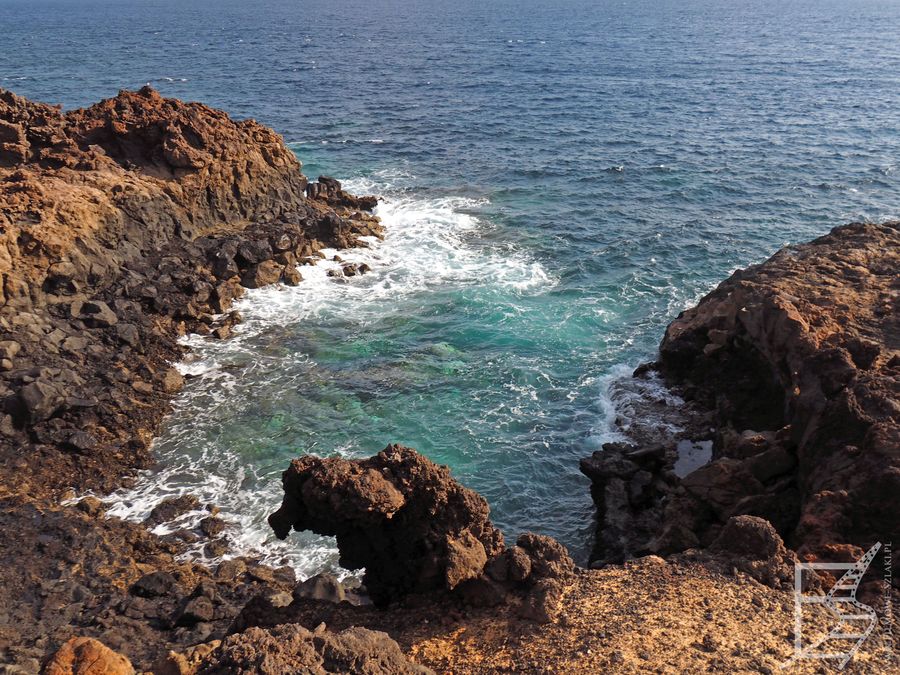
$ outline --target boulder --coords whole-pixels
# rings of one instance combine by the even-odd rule
[[[275,260],[266,260],[248,268],[241,278],[242,284],[249,288],[258,288],[276,283],[282,278],[282,267]]]
[[[338,579],[332,575],[325,573],[320,573],[298,584],[293,591],[294,600],[303,598],[326,601],[336,603],[344,601],[346,597],[345,589]]]
[[[209,516],[202,519],[199,524],[200,530],[208,537],[217,537],[224,532],[226,525],[225,521],[220,518],[213,516]]]
[[[145,575],[139,579],[130,587],[129,592],[133,595],[146,598],[152,598],[170,595],[177,591],[178,585],[174,576],[167,572],[163,571],[156,571]]]
[[[170,522],[183,515],[191,511],[199,510],[201,505],[199,500],[195,495],[187,494],[176,497],[170,497],[163,500],[154,507],[144,522],[146,526],[151,528],[163,523]]]
[[[300,531],[308,529],[337,537],[341,566],[350,569],[365,568],[364,583],[375,604],[383,605],[410,593],[454,588],[463,581],[481,576],[487,559],[503,551],[503,535],[490,524],[488,506],[483,498],[454,481],[447,467],[438,466],[409,448],[391,444],[376,456],[366,460],[325,459],[309,456],[294,460],[282,478],[285,495],[280,509],[268,518],[278,538],[285,538],[292,528]]]
[[[42,669],[42,675],[134,675],[135,671],[130,662],[126,657],[113,651],[97,640],[85,637],[73,637],[66,642],[46,663]]]
[[[799,562],[796,554],[786,549],[783,541],[771,523],[759,517],[747,515],[741,515],[730,518],[717,538],[710,547],[710,551],[725,556],[731,566],[748,574],[760,582],[773,587],[789,589],[794,585],[795,563]]]
[[[73,304],[73,315],[75,312],[75,308],[78,307],[77,317],[83,321],[89,326],[102,328],[112,326],[117,323],[118,318],[111,308],[103,301],[90,301],[81,303],[77,302]]]
[[[24,386],[18,391],[18,397],[28,421],[34,423],[49,419],[64,405],[66,398],[64,391],[56,384],[43,379],[39,379]]]

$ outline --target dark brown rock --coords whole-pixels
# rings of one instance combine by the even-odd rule
[[[714,410],[720,429],[719,457],[699,476],[688,476],[685,486],[701,499],[709,499],[720,524],[731,515],[754,513],[771,519],[782,535],[805,555],[829,561],[833,545],[848,544],[863,548],[899,535],[900,463],[900,439],[900,382],[895,357],[899,334],[894,312],[884,310],[896,293],[896,270],[900,268],[900,223],[846,225],[810,243],[784,249],[764,263],[736,273],[669,326],[660,349],[660,367],[667,380],[693,400]],[[735,436],[734,430],[754,429]]]
[[[774,587],[791,588],[794,582],[794,564],[799,561],[796,555],[786,549],[784,543],[771,523],[759,517],[743,515],[730,518],[717,538],[710,547],[710,551],[726,555],[731,566],[748,574],[761,582]]]
[[[85,637],[73,637],[66,642],[48,661],[41,670],[43,675],[134,675],[134,669],[127,658],[113,651],[97,640]]]
[[[344,601],[346,597],[345,589],[341,583],[333,575],[322,573],[309,578],[296,586],[293,592],[294,599],[304,598],[327,601],[336,603]]]
[[[162,501],[153,509],[145,520],[145,524],[149,527],[153,527],[162,523],[169,522],[186,513],[200,508],[200,500],[194,495],[188,494],[177,497],[173,497],[167,498]]]
[[[177,582],[173,575],[167,572],[160,571],[156,571],[143,576],[134,583],[129,590],[131,594],[141,597],[150,598],[169,595],[177,591]]]
[[[488,521],[489,509],[483,498],[453,480],[448,469],[434,464],[411,449],[392,444],[372,459],[351,461],[335,458],[322,459],[309,456],[294,460],[283,476],[285,495],[281,508],[268,519],[278,537],[285,538],[292,527],[297,530],[311,529],[319,533],[337,537],[342,566],[351,569],[366,568],[364,583],[376,604],[385,604],[408,593],[453,588],[462,581],[480,576],[488,558],[502,551],[502,534]]]

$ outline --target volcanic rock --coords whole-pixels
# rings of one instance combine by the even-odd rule
[[[424,675],[431,671],[408,661],[397,644],[386,633],[353,627],[334,634],[323,627],[310,631],[298,625],[282,625],[267,630],[254,627],[242,633],[229,636],[201,662],[198,672],[202,675],[225,674],[237,674],[281,675],[285,673],[308,673],[312,675]]]
[[[480,577],[487,559],[503,551],[503,535],[489,522],[489,507],[483,498],[453,480],[447,467],[438,466],[408,447],[390,445],[373,458],[355,461],[307,456],[294,460],[282,478],[285,494],[281,507],[268,518],[278,538],[285,538],[292,528],[298,531],[310,529],[318,533],[337,537],[341,565],[348,569],[365,568],[364,582],[374,602],[382,606],[409,593],[453,588],[465,580]]]
[[[897,298],[900,263],[900,223],[845,225],[810,243],[783,249],[764,263],[739,271],[668,326],[656,366],[671,386],[694,406],[711,411],[716,428],[712,461],[679,480],[670,474],[671,466],[646,467],[652,479],[637,486],[632,481],[639,475],[629,456],[607,446],[582,464],[582,471],[592,477],[598,512],[598,558],[610,560],[651,552],[669,553],[696,546],[725,545],[721,538],[752,530],[751,522],[734,517],[757,516],[808,560],[839,561],[846,546],[858,551],[900,535],[900,363]],[[767,583],[776,583],[785,575],[766,572]]]
[[[85,637],[74,637],[69,640],[50,658],[41,671],[43,675],[133,675],[135,671],[130,662],[127,658],[113,651],[97,640]]]
[[[699,499],[711,498],[718,522],[742,513],[768,517],[801,554],[829,560],[830,545],[851,544],[864,548],[900,534],[900,386],[900,326],[896,304],[900,263],[900,223],[845,225],[810,243],[784,249],[762,264],[738,272],[670,325],[660,348],[660,366],[668,381],[716,412],[722,437],[745,430],[739,443],[718,442],[740,457],[715,458],[702,479],[686,479]],[[792,513],[782,505],[797,504]]]
[[[794,584],[795,564],[800,561],[795,554],[786,549],[784,543],[771,523],[759,517],[744,515],[730,518],[717,538],[710,547],[711,552],[722,553],[727,556],[731,565],[769,586],[790,588]]]
[[[171,594],[177,590],[177,582],[173,575],[167,572],[161,571],[156,571],[143,576],[139,579],[131,586],[130,590],[131,594],[141,597],[150,598],[168,595]]]
[[[153,527],[162,523],[169,522],[190,511],[197,510],[200,508],[200,500],[194,495],[188,494],[177,497],[170,497],[163,500],[155,506],[145,520],[145,524],[149,527]]]
[[[346,593],[344,587],[333,575],[322,573],[309,578],[296,586],[293,592],[294,599],[306,598],[331,602],[342,602],[346,597]]]

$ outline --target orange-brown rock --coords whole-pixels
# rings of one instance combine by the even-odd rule
[[[130,662],[127,658],[111,650],[99,641],[92,638],[80,637],[75,637],[66,642],[48,661],[42,670],[43,675],[134,675],[135,671]]]
[[[0,516],[3,544],[0,548],[0,662],[32,673],[37,660],[74,633],[98,638],[145,667],[161,653],[221,636],[239,609],[264,586],[283,593],[295,585],[293,570],[267,571],[252,562],[246,575],[235,561],[213,585],[209,569],[176,561],[184,542],[153,537],[140,525],[103,519],[97,505],[59,506],[68,489],[100,492],[116,488],[130,471],[153,464],[150,442],[184,380],[171,364],[184,354],[176,339],[189,331],[225,337],[241,316],[228,310],[247,285],[301,280],[295,266],[324,247],[355,246],[363,236],[381,236],[379,219],[363,211],[375,202],[347,195],[332,178],[321,199],[308,196],[300,164],[276,133],[251,120],[237,121],[207,106],[164,98],[147,88],[119,95],[86,109],[67,112],[0,90]],[[213,535],[218,524],[213,519],[199,535]],[[223,539],[207,543],[222,553]]]
[[[830,560],[835,546],[851,545],[859,555],[874,542],[900,538],[900,287],[900,223],[845,225],[810,243],[785,248],[764,263],[738,272],[669,325],[660,349],[660,367],[667,380],[692,399],[715,410],[718,428],[713,463],[683,480],[687,495],[669,516],[692,519],[701,541],[707,541],[727,518],[745,513],[770,519],[788,543],[802,555]]]
[[[308,456],[295,459],[283,475],[284,498],[281,507],[268,518],[278,538],[285,538],[291,530],[309,530],[337,537],[341,565],[348,569],[365,568],[364,582],[375,604],[384,605],[407,594],[455,588],[463,582],[480,576],[489,558],[503,551],[503,536],[489,521],[489,508],[484,498],[453,480],[447,467],[437,465],[411,449],[391,444],[375,457],[356,461]]]

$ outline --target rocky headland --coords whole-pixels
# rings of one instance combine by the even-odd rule
[[[732,516],[753,515],[769,521],[791,549],[806,561],[839,562],[857,561],[875,542],[892,542],[900,531],[900,312],[900,223],[845,225],[810,243],[783,249],[765,263],[741,270],[670,324],[660,346],[660,361],[640,368],[637,378],[655,370],[700,413],[712,444],[712,460],[681,479],[673,473],[674,448],[663,444],[642,447],[612,446],[582,461],[582,471],[591,478],[600,516],[594,559],[611,562],[646,553],[664,554],[713,545]]]
[[[578,567],[558,541],[524,532],[510,546],[492,522],[486,501],[415,450],[392,444],[366,461],[300,456],[283,473],[284,500],[269,522],[278,538],[305,529],[336,537],[343,567],[365,570],[362,588],[349,588],[325,574],[298,582],[292,568],[273,569],[248,558],[227,559],[214,569],[182,560],[185,542],[203,540],[217,556],[227,550],[216,508],[188,495],[160,502],[143,526],[107,517],[97,495],[115,489],[153,462],[150,442],[184,380],[173,366],[185,353],[177,338],[193,332],[225,340],[240,318],[231,305],[248,287],[302,283],[302,264],[315,264],[324,249],[364,245],[382,234],[374,197],[355,197],[327,176],[311,183],[279,135],[251,120],[238,122],[204,105],[163,98],[147,87],[70,113],[0,91],[0,528],[0,673],[215,673],[774,672],[793,652],[793,562],[855,560],[875,541],[890,541],[897,532],[900,477],[900,224],[850,225],[735,274],[668,327],[657,362],[638,369],[637,379],[656,372],[687,401],[684,437],[635,437],[633,445],[610,445],[581,463],[598,507],[596,544],[590,568]],[[883,673],[896,666],[887,622],[860,649],[847,672]],[[712,441],[712,460],[686,476],[675,473],[679,442],[685,439]],[[148,527],[200,508],[209,510],[198,531],[156,537]],[[895,590],[871,578],[860,595],[879,610]],[[809,627],[826,629],[831,619],[824,611],[810,614]],[[790,672],[818,672],[819,663],[796,662]],[[367,271],[348,264],[346,277]]]

